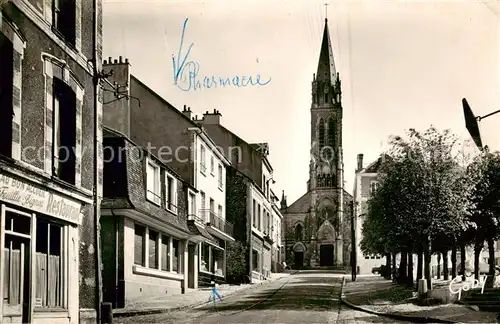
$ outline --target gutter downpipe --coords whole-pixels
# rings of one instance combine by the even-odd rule
[[[93,21],[92,46],[93,80],[94,110],[93,114],[94,118],[94,128],[93,132],[94,142],[94,200],[94,213],[96,250],[95,257],[96,279],[96,322],[101,323],[102,286],[100,234],[100,203],[98,185],[99,185],[98,160],[99,156],[98,151],[99,147],[98,140],[98,132],[99,120],[98,116],[99,94],[99,87],[100,79],[98,66],[101,64],[98,61],[97,33],[98,27],[98,0],[93,0]]]

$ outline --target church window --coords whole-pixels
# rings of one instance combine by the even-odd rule
[[[303,229],[301,224],[297,224],[295,228],[295,237],[296,241],[301,241],[303,236]]]
[[[334,118],[330,118],[328,122],[328,145],[331,145],[329,146],[334,147],[335,145],[335,123],[333,119]]]
[[[326,104],[328,103],[328,93],[325,93],[325,95],[324,99]]]
[[[319,145],[320,151],[325,144],[325,127],[323,119],[320,119],[319,124]]]

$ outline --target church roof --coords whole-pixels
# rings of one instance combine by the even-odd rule
[[[364,173],[378,173],[382,164],[383,161],[391,157],[388,156],[390,155],[384,154],[382,154],[379,158],[366,167],[359,172]]]
[[[311,206],[311,192],[309,191],[306,193],[298,199],[287,208],[285,213],[287,214],[292,213],[308,213]]]
[[[316,80],[323,81],[329,80],[333,84],[337,77],[332,47],[330,37],[328,26],[328,21],[329,20],[325,19],[325,25],[321,47],[316,78]]]

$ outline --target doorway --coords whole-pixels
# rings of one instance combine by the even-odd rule
[[[196,245],[192,244],[188,244],[188,287],[189,289],[193,289],[195,288],[194,281],[194,266],[196,257],[195,253],[196,247]]]
[[[3,250],[3,269],[1,269],[3,277],[3,317],[3,322],[22,323],[26,323],[30,322],[30,286],[31,230],[31,218],[28,214],[12,212],[6,208],[2,215],[2,221],[5,231]]]
[[[295,269],[302,269],[303,267],[304,256],[304,252],[294,252],[294,259]]]
[[[333,244],[324,244],[320,246],[320,266],[333,266],[334,264],[334,258],[333,256],[334,252],[334,248]]]

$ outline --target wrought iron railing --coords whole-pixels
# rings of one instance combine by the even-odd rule
[[[204,223],[203,219],[197,215],[195,214],[188,214],[188,220],[196,221],[202,224]]]
[[[232,237],[234,232],[233,224],[227,221],[219,216],[213,211],[207,209],[204,209],[200,210],[200,215],[203,215],[204,218],[206,223],[211,226],[227,234]]]

